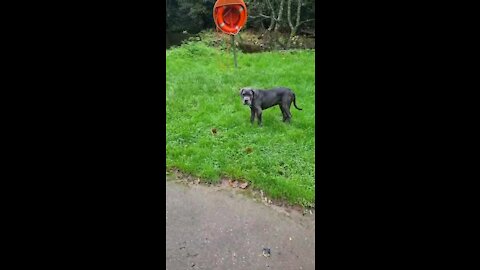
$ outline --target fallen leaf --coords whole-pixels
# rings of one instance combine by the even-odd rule
[[[238,187],[239,186],[238,181],[234,181],[232,185],[234,188]]]
[[[248,182],[245,182],[241,184],[240,187],[240,188],[244,189],[248,186]]]
[[[231,185],[229,184],[231,183],[227,180],[225,179],[221,181],[221,186],[224,187]]]

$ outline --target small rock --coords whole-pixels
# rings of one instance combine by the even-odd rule
[[[268,257],[270,257],[271,253],[271,250],[268,248],[263,248],[263,253],[262,251],[263,255],[263,256]]]

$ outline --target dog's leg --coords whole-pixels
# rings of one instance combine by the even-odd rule
[[[285,115],[284,118],[284,122],[288,122],[290,123],[291,116],[292,116],[289,109],[289,106],[284,103],[285,104],[282,104],[283,111]]]
[[[283,105],[279,105],[281,111],[283,116],[283,122],[285,122],[287,118],[287,116],[282,106]]]
[[[292,117],[291,111],[290,110],[292,103],[293,99],[290,99],[289,103],[288,101],[288,106],[286,110],[288,117],[288,121],[289,123]]]
[[[253,108],[251,108],[251,114],[250,121],[252,125],[253,125],[255,117],[255,109]]]
[[[263,126],[262,119],[262,110],[261,108],[257,108],[256,115],[257,113],[258,124],[259,126]]]

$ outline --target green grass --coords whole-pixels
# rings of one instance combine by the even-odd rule
[[[166,62],[166,154],[167,168],[177,168],[184,172],[215,182],[224,177],[249,181],[252,187],[263,190],[270,198],[286,200],[291,203],[312,206],[315,202],[315,123],[315,100],[314,51],[269,52],[258,54],[243,54],[238,51],[238,69],[233,68],[233,57],[231,53],[223,52],[199,43],[190,43],[167,51]],[[282,115],[278,105],[263,112],[263,127],[258,127],[257,123],[252,127],[250,123],[250,109],[242,104],[239,92],[240,88],[246,86],[265,88],[284,86],[293,89],[297,98],[297,104],[303,111],[296,110],[292,105],[292,121],[290,125],[282,122]],[[215,127],[219,132],[214,136],[211,131]],[[253,149],[252,153],[247,153],[246,147]]]

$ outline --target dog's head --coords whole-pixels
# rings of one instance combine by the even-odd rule
[[[245,87],[240,90],[240,94],[242,98],[243,105],[246,105],[250,106],[252,105],[255,94],[255,93],[254,89],[249,87]]]

